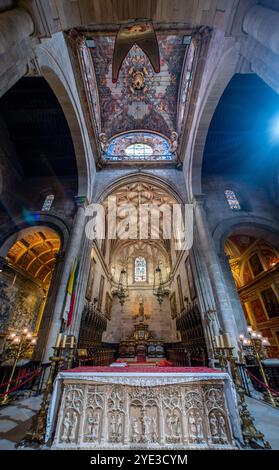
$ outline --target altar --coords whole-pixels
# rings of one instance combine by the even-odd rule
[[[146,324],[141,322],[138,324],[134,325],[134,330],[131,334],[128,339],[120,342],[119,347],[119,357],[125,359],[134,359],[140,361],[150,361],[162,358],[164,358],[165,355],[163,342],[155,339],[153,334],[149,330],[149,326]]]
[[[152,367],[138,368],[134,365],[124,367],[82,367],[59,373],[54,384],[54,391],[49,411],[46,438],[52,449],[181,449],[236,449],[236,439],[242,440],[235,391],[229,375],[225,372],[206,368]]]

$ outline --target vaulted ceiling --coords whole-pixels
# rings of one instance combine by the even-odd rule
[[[143,143],[151,145],[154,159],[170,160],[176,151],[186,115],[187,100],[194,74],[195,60],[199,45],[192,39],[192,35],[198,33],[182,25],[178,27],[154,28],[158,42],[160,70],[155,72],[149,58],[141,48],[140,44],[131,42],[131,48],[124,59],[116,83],[112,79],[112,71],[115,54],[115,47],[119,26],[115,25],[109,29],[101,31],[92,27],[87,30],[70,31],[70,37],[75,37],[77,45],[77,55],[79,60],[91,121],[97,137],[99,147],[106,159],[117,159],[116,152],[120,156],[125,157],[125,148],[132,143]],[[158,145],[158,138],[164,139]]]
[[[256,74],[236,74],[231,80],[219,101],[210,125],[205,146],[203,162],[203,175],[215,173],[245,175],[246,179],[261,178],[270,178],[275,164],[278,168],[278,144],[272,139],[271,132],[272,119],[278,118],[279,106],[279,96],[264,82]]]
[[[18,235],[18,239],[8,252],[7,259],[10,264],[22,272],[27,274],[41,284],[48,284],[51,279],[51,275],[55,267],[56,255],[60,248],[60,239],[56,232],[47,227],[39,227],[22,230]]]
[[[71,134],[63,111],[53,91],[44,78],[40,77],[23,77],[0,99],[0,114],[6,124],[10,139],[13,143],[20,166],[25,177],[45,177],[49,176],[66,177],[77,177],[77,171],[75,155]]]
[[[133,130],[140,129],[159,132],[169,138],[172,131],[176,130],[177,99],[181,72],[184,57],[187,46],[183,44],[183,35],[157,35],[160,55],[160,73],[155,73],[148,58],[136,44],[129,52],[122,65],[117,83],[113,84],[111,71],[115,38],[114,36],[101,36],[95,38],[96,47],[90,49],[94,65],[98,85],[101,114],[102,130],[109,138],[116,134]],[[137,89],[135,85],[137,74],[142,81],[141,88]]]

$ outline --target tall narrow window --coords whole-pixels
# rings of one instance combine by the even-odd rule
[[[52,194],[48,194],[50,195],[47,195],[44,202],[41,210],[44,211],[49,211],[51,209],[54,199],[54,195]]]
[[[235,191],[230,190],[226,190],[225,193],[226,198],[229,205],[232,210],[240,210],[241,208],[240,204],[237,197],[236,196],[234,192]]]
[[[99,289],[98,299],[98,303],[97,306],[99,310],[101,310],[103,301],[104,284],[105,279],[103,275],[101,275]]]
[[[180,311],[182,312],[184,309],[184,301],[183,297],[182,286],[180,274],[178,274],[177,279],[178,290],[180,306]]]
[[[146,261],[144,257],[138,257],[135,259],[134,272],[134,276],[135,282],[146,282],[147,280],[147,274]]]

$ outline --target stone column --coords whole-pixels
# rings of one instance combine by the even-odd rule
[[[59,289],[60,281],[63,271],[63,264],[65,257],[65,252],[58,252],[56,256],[56,265],[54,273],[53,273],[51,282],[47,296],[46,304],[44,309],[40,326],[38,334],[38,341],[34,352],[33,359],[36,360],[41,360],[43,356],[45,351],[48,334],[50,329],[53,316],[53,311],[55,304],[57,294]]]
[[[193,202],[194,206],[194,222],[197,226],[199,250],[204,259],[208,272],[221,328],[230,335],[231,341],[236,353],[238,349],[238,345],[237,341],[238,331],[234,314],[229,298],[227,285],[225,280],[212,236],[208,224],[204,207],[205,197],[201,195],[195,197]]]
[[[247,335],[247,322],[243,310],[239,296],[234,280],[231,268],[229,261],[229,257],[224,253],[219,254],[219,258],[221,265],[225,278],[230,300],[236,321],[236,323],[238,330],[238,334],[242,333]]]
[[[56,337],[61,328],[62,322],[62,317],[65,300],[67,286],[70,272],[71,272],[75,258],[80,254],[81,244],[85,231],[85,209],[87,202],[86,197],[77,197],[76,199],[77,209],[75,217],[67,247],[64,265],[60,283],[54,308],[52,324],[51,325],[46,347],[44,358],[45,361],[48,361],[49,357],[52,353],[52,347],[54,346]]]
[[[80,262],[79,271],[76,288],[76,295],[73,316],[72,323],[67,330],[67,334],[74,335],[76,339],[78,339],[82,315],[85,303],[85,297],[90,267],[92,243],[91,240],[88,240],[84,231],[81,242],[81,246],[79,262]]]
[[[279,30],[278,26],[279,22],[279,12],[263,7],[259,5],[254,5],[249,9],[244,18],[243,25],[243,29],[247,34],[251,36],[257,41],[271,50],[277,54],[279,54]]]
[[[32,18],[28,12],[22,8],[15,8],[10,10],[0,13],[0,55],[8,51],[9,48],[24,39],[30,36],[34,33],[35,28],[34,23]]]

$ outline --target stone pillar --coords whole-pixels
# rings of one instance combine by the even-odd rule
[[[279,12],[274,10],[268,9],[259,5],[254,5],[249,9],[244,18],[243,23],[243,29],[247,34],[251,36],[257,41],[263,45],[270,49],[277,54],[279,54],[279,30],[278,26],[279,22]]]
[[[77,281],[75,303],[72,322],[70,326],[67,330],[67,334],[74,335],[77,341],[78,339],[82,315],[85,303],[85,297],[87,285],[88,278],[90,269],[92,242],[86,238],[85,230],[81,242],[81,249],[79,273]]]
[[[238,330],[238,334],[242,333],[246,335],[248,334],[247,329],[247,322],[243,310],[239,296],[234,280],[232,272],[229,261],[229,257],[224,253],[223,254],[219,254],[219,258],[225,278],[230,300],[236,321],[236,323]]]
[[[197,292],[201,314],[209,361],[210,365],[214,367],[214,337],[219,334],[220,324],[217,316],[216,307],[211,286],[210,281],[204,260],[201,257],[197,245],[198,236],[197,232],[194,236],[195,241],[191,253],[191,258],[193,273],[196,281],[195,284]]]
[[[0,55],[8,51],[9,48],[24,39],[30,36],[34,33],[34,23],[32,18],[28,12],[22,8],[16,8],[0,13]]]
[[[76,197],[77,209],[75,217],[67,247],[64,265],[55,305],[53,313],[53,318],[47,342],[44,358],[45,361],[48,361],[49,357],[52,353],[52,347],[54,346],[56,337],[61,328],[63,310],[65,301],[66,292],[69,275],[72,269],[75,258],[79,255],[83,236],[85,232],[85,208],[87,201],[85,197]]]
[[[59,289],[60,281],[63,271],[63,264],[65,257],[65,252],[59,252],[56,256],[56,266],[54,271],[49,289],[47,296],[46,304],[44,309],[40,326],[38,334],[38,341],[33,355],[33,359],[38,361],[42,360],[45,351],[48,334],[50,330],[51,324],[53,317],[53,311],[55,304],[57,294]]]
[[[233,310],[229,299],[228,290],[217,253],[216,248],[209,228],[204,207],[205,196],[201,195],[200,196],[196,196],[193,202],[194,206],[194,222],[197,228],[199,244],[199,250],[204,258],[208,272],[219,319],[221,328],[230,335],[232,345],[236,354],[238,347],[237,338],[238,332]]]

